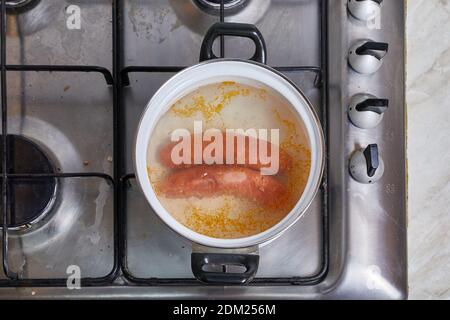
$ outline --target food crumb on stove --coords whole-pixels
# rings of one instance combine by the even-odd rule
[[[113,160],[112,156],[108,156],[107,159],[108,162],[112,163],[113,161]]]
[[[68,85],[64,86],[64,90],[63,88],[64,92],[66,92],[70,89],[70,85]]]
[[[31,291],[31,295],[33,296],[37,294],[36,293],[35,291]]]
[[[90,162],[86,160],[82,162],[84,163],[83,164],[84,166],[88,166],[90,163]]]

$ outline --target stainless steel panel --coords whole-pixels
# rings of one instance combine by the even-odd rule
[[[249,23],[249,17],[258,16],[252,22],[257,26],[266,40],[268,64],[272,66],[320,66],[320,34],[321,20],[320,1],[312,0],[298,0],[294,1],[284,0],[254,0],[249,2],[248,9],[251,13],[227,16],[224,21],[234,22]],[[225,53],[227,57],[234,57],[247,58],[251,57],[254,46],[249,46],[248,39],[239,39],[227,38],[225,44]],[[259,15],[253,12],[263,11]]]
[[[406,258],[406,232],[404,66],[404,3],[400,1],[384,1],[381,30],[370,30],[365,26],[349,19],[345,0],[328,0],[328,89],[327,120],[329,166],[328,197],[330,234],[328,274],[323,282],[313,286],[271,286],[225,287],[185,286],[134,286],[118,279],[116,286],[70,290],[63,288],[0,288],[0,297],[39,298],[211,298],[312,299],[359,298],[364,299],[405,298],[407,293]],[[93,169],[111,173],[112,166],[108,159],[112,150],[105,141],[112,141],[111,94],[98,75],[28,74],[21,83],[20,74],[10,75],[11,91],[11,124],[14,113],[21,120],[21,111],[55,127],[67,137],[67,145],[59,144],[61,149],[73,149],[77,155],[67,168],[75,170],[89,170],[80,163],[89,158]],[[18,19],[20,26],[39,25],[34,32],[27,34],[9,33],[8,53],[11,64],[22,46],[27,63],[66,63],[93,64],[111,67],[111,12],[110,1],[42,1],[42,9],[55,11],[51,18],[36,19],[38,7]],[[202,36],[210,24],[219,19],[199,11],[190,1],[174,0],[124,0],[123,18],[124,39],[124,65],[190,65],[197,62]],[[263,0],[259,9],[249,6],[245,14],[225,17],[229,21],[254,22],[261,29],[268,45],[270,64],[279,66],[320,64],[319,0]],[[189,265],[190,246],[166,227],[155,217],[133,181],[127,192],[128,242],[128,266],[134,275],[146,277],[192,277]],[[27,275],[48,275],[53,269],[62,273],[67,262],[63,260],[71,249],[66,243],[77,232],[84,235],[75,244],[80,253],[77,259],[89,273],[99,274],[108,269],[112,252],[105,250],[111,241],[110,206],[111,196],[100,196],[108,191],[98,181],[87,186],[77,185],[68,200],[79,213],[80,220],[63,234],[64,242],[52,244],[66,249],[61,256],[49,254],[29,260]],[[284,236],[261,250],[261,264],[258,276],[304,276],[316,273],[320,262],[320,207],[325,199],[319,196],[309,212]],[[131,150],[138,119],[148,99],[171,74],[131,74],[131,86],[124,89],[126,149],[126,172],[132,172]],[[360,130],[352,126],[347,119],[346,108],[351,95],[362,90],[391,99],[391,107],[379,128],[371,131]],[[346,59],[349,45],[359,38],[370,38],[390,43],[390,51],[381,70],[372,77],[363,77],[349,70]],[[377,185],[361,185],[352,180],[348,172],[348,160],[355,147],[378,142],[386,167],[385,175]],[[83,7],[84,34],[65,31],[63,7],[71,2]],[[290,74],[289,75],[304,90],[320,113],[320,92],[310,84],[311,74]],[[226,39],[226,56],[245,57],[251,54],[251,46],[240,40]],[[101,245],[94,246],[88,240],[82,241],[89,233],[101,230]],[[94,220],[96,210],[104,202],[103,219]],[[93,221],[100,221],[98,228],[89,229]],[[10,127],[19,131],[21,121]],[[45,263],[52,265],[52,270],[44,270]],[[91,254],[97,257],[90,262],[86,258]],[[14,19],[10,18],[9,28],[14,28]],[[70,84],[70,90],[64,92],[64,84]],[[32,128],[31,121],[25,121],[26,128]],[[53,135],[43,141],[57,140]]]

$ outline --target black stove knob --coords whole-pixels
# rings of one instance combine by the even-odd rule
[[[357,72],[361,74],[365,74],[369,75],[374,73],[380,69],[383,63],[383,59],[388,52],[389,44],[381,42],[377,42],[370,40],[360,40],[351,47],[349,51],[349,63],[352,68]]]
[[[384,163],[379,154],[378,145],[376,144],[371,144],[365,149],[357,150],[353,155],[350,160],[350,172],[353,178],[357,181],[364,184],[371,184],[376,182],[381,179],[384,173]]]
[[[380,99],[372,95],[368,94],[358,94],[353,96],[350,103],[348,112],[351,122],[357,127],[364,129],[371,129],[377,127],[381,122],[384,116],[384,113],[388,110],[389,104],[389,99]]]
[[[348,0],[348,9],[352,16],[359,20],[365,21],[369,21],[374,19],[381,14],[381,9],[383,0]]]

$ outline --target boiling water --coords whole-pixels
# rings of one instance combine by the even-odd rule
[[[289,103],[281,96],[271,92],[269,88],[252,86],[231,82],[221,82],[201,87],[183,97],[172,106],[167,113],[162,116],[155,128],[149,145],[147,157],[149,179],[163,207],[178,221],[195,232],[215,238],[239,238],[254,235],[266,230],[275,225],[289,213],[301,196],[310,173],[311,157],[309,142],[303,122]],[[158,153],[163,146],[170,142],[171,133],[177,129],[183,128],[193,132],[194,121],[202,121],[203,129],[216,128],[225,132],[226,129],[279,129],[279,146],[292,157],[292,168],[287,172],[271,177],[282,183],[286,188],[288,196],[284,202],[271,207],[266,207],[254,201],[230,195],[219,195],[212,197],[169,198],[159,190],[159,186],[173,170],[185,170],[183,169],[168,169],[159,161]]]

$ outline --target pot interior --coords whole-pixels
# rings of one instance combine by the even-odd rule
[[[176,221],[198,234],[217,239],[238,239],[259,234],[278,224],[293,210],[304,192],[311,174],[311,143],[304,121],[292,104],[278,92],[256,80],[234,77],[200,85],[183,94],[166,107],[153,128],[147,148],[147,177],[160,204]]]

